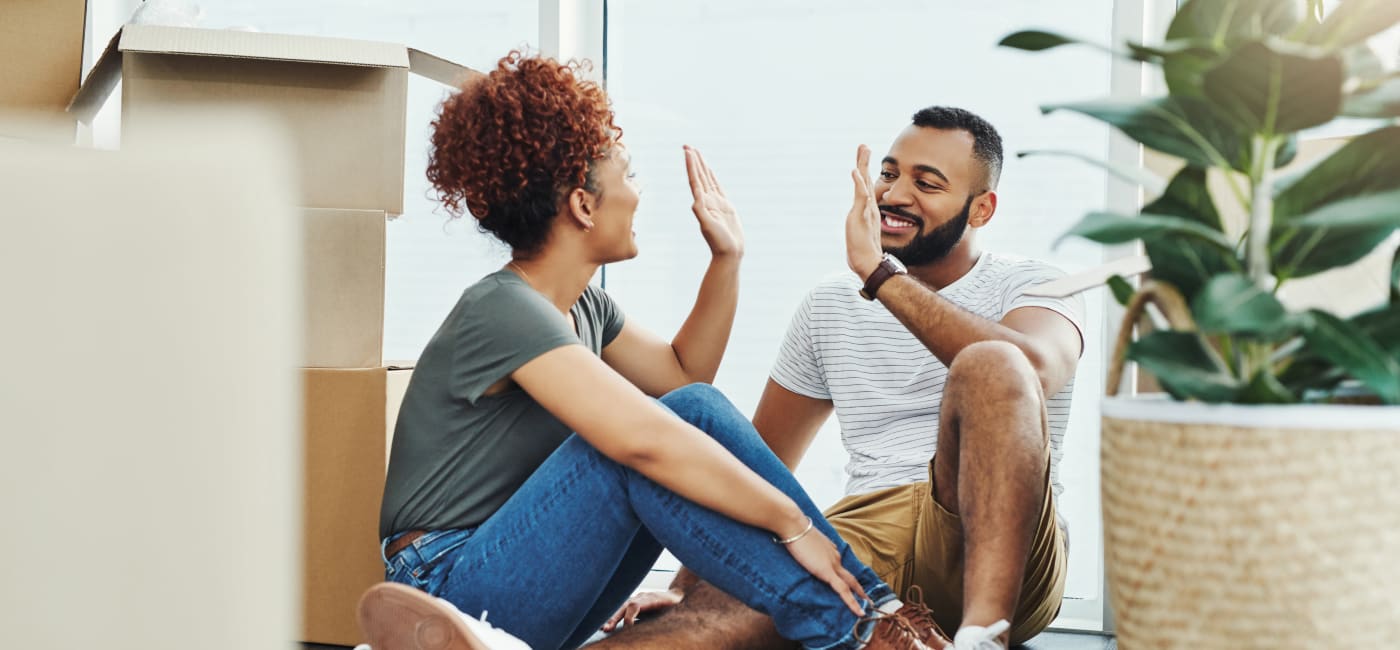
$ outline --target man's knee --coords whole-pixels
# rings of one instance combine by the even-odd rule
[[[965,347],[954,359],[949,369],[945,393],[955,393],[956,398],[970,399],[991,404],[1040,399],[1039,379],[1034,367],[1024,353],[1013,344],[1000,341],[981,341]],[[957,404],[945,404],[945,408]]]

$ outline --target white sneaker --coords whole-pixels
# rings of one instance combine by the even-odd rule
[[[526,643],[505,631],[492,626],[485,621],[486,613],[479,619],[461,612],[449,602],[401,584],[385,582],[371,587],[361,598],[358,609],[359,624],[369,643],[361,645],[368,650],[531,650]]]
[[[965,626],[958,630],[954,638],[952,648],[956,650],[1006,650],[1006,646],[1002,644],[998,637],[1010,628],[1009,622],[1003,619],[985,627],[979,626]]]
[[[454,605],[444,599],[438,598],[441,604],[456,611],[468,628],[480,638],[490,650],[532,650],[526,643],[502,629],[491,626],[487,621],[487,612],[483,610],[480,620],[456,609]]]

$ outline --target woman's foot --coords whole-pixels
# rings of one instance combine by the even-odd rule
[[[401,584],[386,582],[371,587],[361,598],[358,607],[358,622],[371,650],[529,650],[529,646],[514,636],[485,622],[485,612],[480,620],[460,612],[449,602]]]

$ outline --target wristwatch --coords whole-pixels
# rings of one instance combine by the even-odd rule
[[[868,300],[874,300],[877,292],[882,285],[892,277],[899,274],[906,274],[907,270],[904,264],[890,253],[884,253],[883,259],[866,281],[863,288],[859,292],[860,296]]]

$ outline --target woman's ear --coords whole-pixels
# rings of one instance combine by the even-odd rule
[[[568,215],[572,222],[586,232],[591,231],[594,224],[594,213],[596,206],[596,197],[585,189],[580,187],[570,191],[567,197]]]

